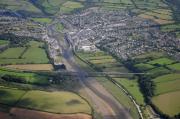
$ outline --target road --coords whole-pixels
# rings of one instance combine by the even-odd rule
[[[93,78],[88,77],[88,79],[85,75],[88,73],[82,69],[76,62],[73,55],[72,48],[71,44],[64,38],[64,41],[60,40],[60,45],[62,49],[63,61],[67,68],[67,70],[77,72],[80,83],[82,87],[81,87],[83,91],[87,94],[87,98],[93,103],[93,108],[94,108],[100,113],[103,118],[104,119],[132,119],[128,110],[123,107],[106,89]],[[55,31],[53,27],[55,25],[50,25],[48,31],[49,29],[51,33],[51,37],[52,37],[58,40],[58,38],[59,34]]]

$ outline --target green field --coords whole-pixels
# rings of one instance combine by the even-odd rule
[[[171,73],[171,71],[163,67],[159,67],[152,69],[145,72],[150,73],[148,75],[155,78],[156,77],[166,74]]]
[[[156,82],[155,94],[157,95],[161,94],[175,91],[180,90],[179,83],[180,85],[180,80],[178,79],[179,80],[174,80],[169,82],[157,83]]]
[[[160,76],[152,80],[156,83],[159,83],[171,81],[175,80],[180,79],[180,74],[174,73],[170,74],[168,74],[166,75]]]
[[[134,97],[138,104],[142,105],[146,104],[144,102],[144,98],[141,92],[140,93],[139,85],[137,81],[138,80],[131,80],[124,78],[113,78],[116,82],[120,84],[125,88],[126,88],[127,91]]]
[[[1,87],[0,85],[0,103],[2,104],[6,104],[11,106],[15,105],[18,100],[19,102],[19,100],[26,92],[26,91],[14,89],[10,88],[12,89],[5,87]]]
[[[146,71],[154,68],[156,67],[150,64],[140,63],[135,65],[134,66],[134,67],[141,71]]]
[[[10,0],[1,0],[0,3],[0,8],[2,6],[6,8],[6,9],[10,9],[11,10],[16,11],[20,10],[26,12],[24,11],[35,13],[41,13],[41,10],[40,10],[31,3],[26,0],[21,0],[17,2],[18,1]]]
[[[21,54],[25,49],[25,47],[17,47],[15,48],[9,48],[3,52],[1,53],[0,54],[0,60],[1,58],[0,62],[4,61],[2,60],[7,61],[9,59],[13,59],[11,60],[16,59],[18,59]]]
[[[173,116],[179,113],[180,111],[180,107],[179,109],[180,105],[179,101],[180,97],[180,91],[174,91],[176,92],[172,92],[168,93],[153,97],[152,102],[157,106],[159,110],[166,114],[171,115],[169,116]]]
[[[141,59],[139,60],[150,58],[154,59],[159,58],[164,56],[164,53],[160,52],[147,52],[149,53],[142,54],[135,57],[134,57],[136,60]]]
[[[172,97],[170,97],[172,92],[173,93],[177,92],[180,90],[179,86],[180,82],[180,74],[176,73],[177,70],[178,72],[179,64],[178,62],[168,57],[165,53],[151,52],[149,53],[148,53],[135,57],[135,62],[133,66],[138,69],[142,72],[150,73],[146,75],[148,76],[146,77],[150,77],[154,83],[155,87],[154,91],[154,95],[151,100],[152,100],[152,103],[161,111],[165,114],[172,116],[174,116],[174,114],[177,114],[177,105],[179,105],[176,98],[178,98],[179,97],[172,93]],[[170,100],[174,101],[176,102],[171,102]]]
[[[32,47],[30,48],[24,53],[23,58],[27,60],[26,61],[33,64],[36,63],[48,63],[49,60],[48,59],[46,52],[41,48],[36,48]]]
[[[48,24],[52,22],[52,19],[48,18],[32,18],[33,21],[41,23],[47,23]]]
[[[154,64],[164,65],[168,65],[173,63],[174,61],[168,58],[158,58],[160,59],[156,59],[149,62],[147,63],[151,64],[156,65]]]
[[[158,0],[149,0],[145,1],[141,0],[110,0],[112,1],[106,0],[102,0],[101,2],[97,1],[93,1],[95,2],[94,4],[102,7],[109,10],[110,9],[128,9],[130,10],[138,16],[143,18],[150,19],[160,24],[162,24],[173,23],[174,21],[173,16],[173,12],[170,8],[164,1]]]
[[[59,14],[69,13],[77,9],[81,8],[85,7],[84,6],[81,2],[68,0],[50,0],[52,1],[48,0],[39,0],[35,1],[35,6],[41,8],[42,11],[46,14],[54,15],[57,14],[61,13]]]
[[[56,26],[56,30],[59,32],[62,32],[64,28],[64,26],[60,23],[59,22]]]
[[[43,111],[54,113],[63,113],[67,114],[78,113],[82,113],[91,114],[91,108],[87,102],[82,98],[76,94],[74,93],[62,91],[56,92],[50,92],[31,90],[33,91],[26,91],[18,89],[13,88],[9,88],[1,86],[0,87],[0,103],[3,104],[11,106],[15,106],[20,107],[33,109]]]
[[[60,6],[60,12],[63,13],[67,13],[71,12],[76,9],[83,8],[84,6],[79,2],[68,1],[66,2]]]
[[[75,9],[76,8],[82,8],[83,6],[80,2],[76,2],[68,1],[64,3],[63,6],[63,7]]]
[[[128,69],[124,67],[122,63],[117,61],[117,60],[110,55],[105,53],[106,52],[99,51],[97,52],[87,52],[89,53],[78,52],[77,54],[83,59],[87,62],[91,64],[94,68],[99,69],[101,69],[98,71],[109,72],[118,72],[122,73],[129,72],[129,70]],[[127,77],[129,78],[133,76],[131,75],[121,75],[121,77]]]
[[[8,75],[21,78],[21,79],[25,80],[26,83],[34,84],[38,84],[45,85],[49,84],[48,78],[46,76],[40,75],[33,73],[28,73],[17,71],[4,69],[0,68],[0,77],[5,76],[3,75]]]
[[[169,68],[173,70],[180,70],[180,63],[176,63],[174,64],[168,65],[168,69]]]
[[[0,40],[0,46],[3,45],[8,45],[9,43],[9,41],[5,40]]]
[[[94,64],[101,64],[108,63],[112,63],[117,62],[113,59],[99,59],[101,60],[97,59],[98,60],[93,59],[95,60],[90,60],[88,61]]]
[[[29,108],[38,110],[50,112],[55,113],[84,113],[91,114],[91,109],[87,102],[82,99],[82,98],[75,94],[74,93],[66,92],[60,91],[62,92],[53,92],[35,91],[28,91],[21,99],[17,105],[21,107]]]
[[[179,39],[180,37],[180,32],[179,31],[180,27],[180,23],[175,23],[171,24],[168,24],[161,26],[161,31],[166,32],[174,32]]]
[[[26,45],[29,45],[29,47],[21,47],[9,48],[4,51],[1,53],[0,54],[0,64],[5,64],[3,65],[8,64],[40,64],[44,63],[45,64],[49,62],[49,60],[45,51],[43,48],[39,48],[41,47],[45,44],[44,43],[35,41],[31,41]]]
[[[134,119],[138,119],[139,117],[139,115],[136,108],[135,107],[133,103],[125,93],[119,88],[112,83],[112,82],[105,78],[101,77],[97,77],[96,79],[112,94],[120,103],[121,104],[126,108],[129,109],[130,113]]]

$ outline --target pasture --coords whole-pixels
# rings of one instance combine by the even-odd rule
[[[146,71],[154,68],[156,67],[150,64],[143,63],[139,63],[139,64],[134,65],[134,67],[141,71]]]
[[[179,113],[180,111],[180,107],[179,109],[180,105],[179,101],[180,97],[180,91],[174,91],[176,92],[172,92],[156,96],[152,98],[152,99],[153,104],[155,104],[159,110],[166,114],[171,115],[169,116],[173,116]]]
[[[18,47],[14,48],[9,48],[3,52],[1,53],[0,54],[0,59],[2,59],[2,60],[5,59],[3,60],[14,59],[18,59],[21,54],[22,54],[25,49],[25,47]],[[1,60],[0,60],[0,61],[1,61]]]
[[[158,58],[160,59],[156,59],[149,62],[148,63],[153,65],[157,64],[162,65],[168,65],[173,63],[174,61],[168,58]]]
[[[12,76],[17,77],[24,80],[25,82],[26,83],[33,84],[48,85],[49,83],[48,78],[45,76],[34,73],[28,73],[17,71],[11,70],[0,68],[0,77],[5,76],[3,75],[8,75]]]
[[[148,75],[154,78],[158,76],[159,76],[170,73],[172,72],[166,68],[162,67],[158,67],[150,70],[147,70],[146,73],[150,73]]]
[[[35,91],[28,91],[21,99],[17,105],[18,106],[26,108],[28,108],[43,111],[54,113],[63,113],[67,114],[78,113],[82,113],[91,114],[91,108],[85,100],[84,100],[80,97],[74,93],[61,91],[59,92],[53,92],[37,91],[33,90]]]
[[[161,26],[161,31],[166,32],[172,32],[176,34],[176,37],[180,38],[180,32],[179,31],[180,27],[180,23],[171,23],[173,24],[168,24]]]
[[[138,16],[146,19],[150,19],[160,24],[162,24],[173,23],[174,21],[173,16],[173,12],[166,3],[160,0],[150,0],[146,1],[140,0],[119,0],[110,0],[112,1],[106,0],[102,0],[101,3],[94,1],[94,4],[97,5],[98,5],[106,9],[124,9],[128,8],[129,9]]]
[[[84,7],[83,4],[79,3],[81,2],[68,1],[63,4],[61,4],[60,9],[60,13],[69,13],[75,10],[76,9],[83,8]]]
[[[173,17],[172,11],[169,9],[157,9],[153,10],[140,14],[139,17],[146,18],[146,19],[150,19],[160,24],[164,24],[173,23],[174,22]]]
[[[82,98],[78,95],[74,93],[65,91],[51,92],[42,91],[34,90],[22,90],[15,88],[11,88],[0,86],[0,103],[6,105],[8,105],[12,107],[18,107],[32,109],[41,111],[45,112],[63,114],[69,114],[82,113],[86,114],[91,115],[92,111],[91,108],[87,102]]]
[[[50,61],[49,60],[45,51],[46,50],[41,47],[45,44],[44,43],[35,41],[30,41],[27,45],[30,47],[19,47],[9,48],[4,51],[0,53],[0,63],[1,65],[20,64],[46,64]]]
[[[0,46],[3,45],[8,45],[9,43],[9,41],[5,40],[0,40]]]
[[[88,61],[94,64],[99,64],[108,63],[112,63],[117,62],[113,59],[98,59],[96,60],[95,58],[94,60],[90,60]]]
[[[180,69],[180,63],[177,63],[169,65],[167,67],[173,70],[175,70],[179,71]]]
[[[48,24],[52,22],[52,19],[48,18],[31,18],[33,21],[38,22],[44,24],[44,23]]]
[[[40,1],[42,0],[37,0],[35,3],[35,4],[37,7],[41,7],[41,8],[44,13],[52,15],[59,14],[69,13],[75,10],[76,9],[82,8],[85,6],[80,2],[76,1],[64,0],[48,0]]]
[[[112,82],[107,79],[103,77],[97,77],[98,78],[96,78],[98,82],[99,80],[100,84],[102,84],[107,90],[107,91],[111,93],[120,103],[121,104],[126,108],[129,109],[130,113],[132,116],[132,117],[136,119],[137,118],[139,118],[139,115],[136,108],[135,107],[133,103],[125,93],[119,88],[112,83]]]
[[[54,69],[52,65],[50,64],[20,64],[18,65],[8,65],[4,66],[4,67],[12,69],[25,70],[40,71],[52,71]]]
[[[76,2],[68,1],[64,3],[63,6],[64,7],[74,9],[78,8],[82,8],[83,6],[80,2]]]
[[[0,6],[4,6],[6,8],[14,11],[18,11],[18,10],[30,12],[35,13],[41,13],[41,10],[40,10],[31,3],[25,0],[17,1],[19,2],[12,0],[1,0],[0,2]]]
[[[171,73],[173,74],[169,74],[157,77],[158,78],[153,79],[154,82],[157,83],[167,82],[180,79],[180,74],[176,73]]]
[[[19,101],[22,96],[26,93],[26,91],[15,89],[14,88],[0,87],[0,103],[2,104],[6,104],[12,106],[14,106],[15,105],[17,101]]]
[[[60,23],[59,22],[56,26],[56,30],[59,32],[62,32],[64,28],[64,26]]]
[[[137,81],[138,80],[133,79],[135,80],[132,80],[124,78],[113,78],[113,80],[114,80],[125,88],[134,98],[138,103],[138,104],[142,105],[146,104],[144,102],[144,98],[141,92],[140,91],[139,85]]]
[[[174,71],[177,71],[179,66],[178,67],[179,63],[169,57],[165,54],[164,53],[152,52],[153,53],[149,53],[135,57],[135,61],[134,68],[136,68],[143,72],[149,73],[147,76],[151,78],[154,83],[155,87],[154,91],[154,95],[151,100],[152,100],[152,103],[161,111],[165,114],[172,116],[177,112],[177,106],[175,106],[173,107],[172,105],[178,105],[177,102],[177,98],[173,93],[171,98],[171,93],[179,92],[178,91],[180,90],[179,86],[180,82],[180,74],[179,74]],[[171,102],[170,100],[175,101],[175,102]],[[139,62],[144,62],[142,63]],[[119,80],[122,81],[124,80]]]
[[[49,60],[48,59],[46,52],[43,50],[45,49],[39,48],[29,47],[31,48],[27,48],[29,49],[24,53],[25,54],[21,57],[26,60],[23,61],[34,64],[34,63],[38,63],[36,64],[41,63],[48,63]]]
[[[93,68],[97,68],[101,70],[99,71],[108,72],[119,72],[124,73],[129,72],[127,68],[125,68],[121,62],[119,62],[114,58],[110,55],[105,53],[106,52],[98,51],[96,52],[90,52],[86,53],[80,52],[77,53],[80,57],[89,63],[95,67]],[[121,77],[132,77],[132,75],[121,75]]]
[[[173,74],[169,74],[161,76],[160,76],[154,79],[153,80],[156,86],[155,90],[155,94],[157,95],[161,94],[175,91],[180,90],[179,86],[180,80],[179,81],[180,77],[180,74],[176,73],[171,73]]]
[[[140,59],[140,60],[149,58],[154,59],[162,57],[165,55],[163,52],[157,52],[153,51],[155,52],[150,52],[136,56],[133,58],[137,60]]]

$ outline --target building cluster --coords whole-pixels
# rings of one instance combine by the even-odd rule
[[[58,57],[59,57],[61,53],[61,49],[57,40],[48,36],[49,35],[44,35],[43,38],[43,40],[47,42],[48,46],[49,55],[50,57],[53,61],[54,65],[62,65],[62,63],[59,59],[58,61]]]
[[[21,36],[37,38],[37,39],[41,39],[44,34],[46,33],[46,29],[42,25],[35,23],[34,23],[31,21],[30,20],[21,18],[16,16],[12,14],[11,14],[5,10],[0,10],[0,34],[4,34],[9,33],[13,34],[17,36]]]
[[[154,22],[146,19],[140,18],[136,16],[132,16],[129,11],[122,11],[118,10],[114,11],[106,11],[101,9],[93,8],[95,9],[90,9],[86,10],[81,13],[64,17],[61,21],[67,29],[69,29],[68,33],[69,39],[73,44],[75,49],[78,50],[93,51],[97,49],[96,47],[99,47],[123,59],[127,59],[134,56],[144,53],[148,51],[163,51],[168,53],[169,55],[176,56],[176,58],[180,59],[180,52],[179,54],[180,46],[180,39],[177,39],[173,33],[165,33],[160,31],[160,26]]]
[[[57,57],[60,55],[60,48],[57,40],[48,36],[47,30],[46,27],[38,23],[35,23],[30,20],[21,18],[11,11],[5,10],[0,10],[0,35],[3,34],[9,34],[7,33],[14,34],[16,36],[30,37],[45,41],[47,42],[48,46],[49,55],[51,59],[52,59],[54,64],[57,65],[61,64]]]

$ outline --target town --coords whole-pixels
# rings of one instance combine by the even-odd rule
[[[180,39],[177,39],[173,33],[165,33],[161,32],[158,24],[150,20],[139,18],[135,16],[131,16],[131,14],[127,11],[105,11],[95,8],[93,8],[86,10],[81,13],[73,15],[68,16],[62,19],[61,21],[64,25],[69,31],[67,34],[70,41],[74,44],[74,48],[78,50],[87,50],[92,51],[96,50],[96,47],[101,48],[117,56],[122,59],[126,59],[142,54],[146,52],[155,51],[163,51],[168,53],[169,55],[174,56],[179,60],[180,56],[178,49],[180,48]]]

